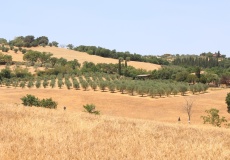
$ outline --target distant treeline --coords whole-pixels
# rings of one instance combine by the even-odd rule
[[[97,55],[103,57],[107,57],[111,58],[118,59],[121,57],[125,59],[127,58],[125,57],[130,57],[130,60],[133,61],[147,62],[155,64],[164,65],[168,65],[169,63],[168,61],[161,58],[159,58],[156,56],[149,55],[147,56],[143,56],[139,54],[133,53],[135,54],[131,54],[131,53],[127,51],[128,52],[118,52],[115,50],[110,50],[105,48],[93,46],[87,46],[81,45],[79,46],[74,48],[74,50],[82,52],[86,52],[91,55]]]
[[[58,42],[54,41],[53,41],[49,43],[49,41],[48,37],[44,36],[39,37],[35,38],[33,35],[29,35],[27,36],[19,36],[15,38],[13,39],[15,40],[10,40],[9,42],[5,39],[4,38],[0,38],[0,44],[8,44],[9,46],[24,47],[30,47],[45,46],[50,45],[48,46],[53,46],[57,47],[58,46]]]
[[[172,62],[173,65],[186,66],[184,67],[194,66],[198,66],[204,68],[221,67],[226,68],[230,67],[230,59],[228,58],[211,57],[194,56],[187,56],[185,57],[181,56],[177,56]]]

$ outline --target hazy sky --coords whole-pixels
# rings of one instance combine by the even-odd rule
[[[76,46],[81,45],[92,45],[99,46],[110,49],[115,49],[118,51],[129,51],[132,53],[159,55],[166,53],[177,54],[199,54],[203,52],[215,52],[219,50],[221,53],[230,56],[230,0],[80,0],[41,0],[37,1],[31,0],[8,0],[1,3],[0,33],[0,37],[10,40],[17,36],[35,35],[35,37],[44,36],[48,36],[50,41],[56,41],[60,44],[67,44],[71,43]]]

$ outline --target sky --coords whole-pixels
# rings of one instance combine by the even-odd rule
[[[203,52],[217,52],[217,51],[230,57],[230,0],[159,0],[65,0],[41,0],[37,1],[31,0],[9,0],[1,2],[0,37],[11,41],[18,36],[34,35],[35,37],[46,36],[52,41],[56,41],[62,45],[73,44],[74,46],[85,45],[92,45],[124,52],[127,51],[134,53],[145,55],[162,55],[166,53],[173,54],[199,54]]]

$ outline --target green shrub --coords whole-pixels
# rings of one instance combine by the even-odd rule
[[[23,103],[21,103],[25,106],[31,106],[29,107],[34,106],[38,106],[39,105],[39,101],[38,98],[35,97],[35,96],[28,94],[27,95],[21,98],[21,99]]]
[[[15,47],[14,52],[17,53],[18,51],[17,47],[16,49]]]
[[[57,108],[57,102],[53,101],[52,98],[44,99],[40,100],[36,97],[33,95],[27,94],[27,95],[21,98],[22,102],[24,103],[21,103],[25,106],[29,106],[32,107],[30,106],[42,107],[46,108],[55,109]]]
[[[204,124],[206,123],[210,124],[214,126],[221,127],[221,125],[223,122],[227,122],[227,119],[226,121],[225,117],[220,118],[219,114],[218,114],[219,112],[220,111],[214,108],[213,108],[209,110],[204,111],[209,114],[206,116],[201,116],[202,119],[203,117]]]
[[[25,88],[26,82],[25,81],[21,81],[20,85],[19,85],[22,89]]]
[[[82,106],[85,108],[86,112],[87,112],[91,114],[99,115],[100,113],[100,111],[96,111],[95,108],[97,107],[93,104],[87,104]]]
[[[22,53],[24,54],[28,51],[26,49],[22,49]]]
[[[14,50],[14,46],[10,45],[10,50]]]
[[[53,101],[52,98],[47,98],[49,99],[43,99],[39,102],[39,106],[52,109],[56,109],[57,107],[57,102]]]
[[[10,49],[6,47],[2,47],[2,51],[4,52],[8,52],[9,50]]]

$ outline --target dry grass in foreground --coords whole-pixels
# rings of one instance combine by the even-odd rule
[[[191,126],[179,124],[171,124],[149,121],[101,116],[90,115],[83,112],[73,112],[58,110],[54,110],[31,107],[33,108],[13,105],[0,104],[0,133],[1,137],[0,142],[0,159],[52,159],[56,160],[75,159],[161,159],[229,159],[230,155],[230,130],[210,127]]]

